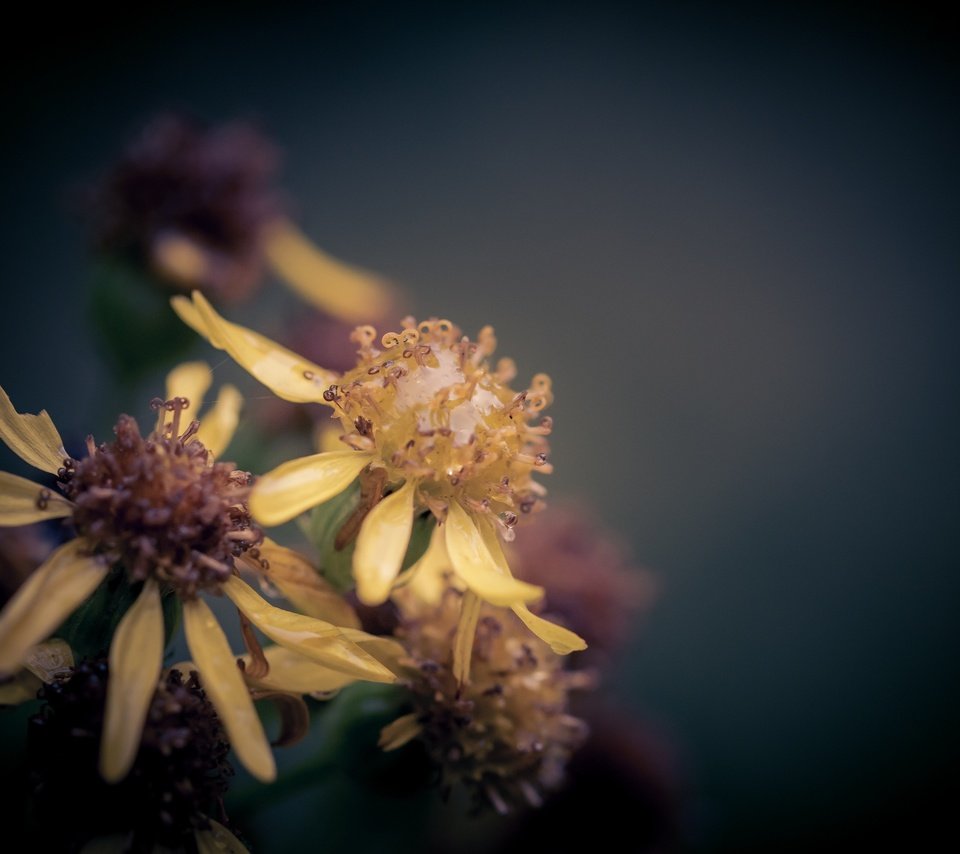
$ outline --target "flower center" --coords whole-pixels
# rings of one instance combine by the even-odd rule
[[[64,473],[65,491],[77,506],[72,517],[80,535],[92,543],[96,552],[124,566],[132,581],[141,581],[151,576],[174,587],[180,595],[190,599],[200,590],[217,590],[232,572],[232,559],[262,541],[262,533],[253,525],[245,503],[252,482],[249,473],[235,470],[232,464],[213,462],[207,449],[195,437],[197,421],[180,433],[179,416],[189,403],[182,397],[169,401],[153,401],[160,414],[158,427],[144,439],[134,418],[124,415],[116,422],[116,441],[95,446],[91,437],[87,439],[88,455]],[[165,423],[167,413],[173,414],[170,423]]]

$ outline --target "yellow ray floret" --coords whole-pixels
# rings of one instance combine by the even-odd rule
[[[64,449],[62,440],[50,417],[44,409],[38,415],[17,413],[6,393],[0,386],[0,437],[21,459],[38,469],[54,474],[61,468],[67,455]]]

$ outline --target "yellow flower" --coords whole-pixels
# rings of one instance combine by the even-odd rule
[[[18,671],[31,647],[45,638],[98,587],[114,564],[122,565],[131,584],[142,582],[142,590],[117,627],[109,652],[110,677],[100,769],[109,782],[123,778],[133,762],[150,699],[161,671],[164,641],[161,594],[170,591],[181,599],[187,644],[208,692],[241,762],[260,780],[274,779],[275,766],[270,747],[225,635],[200,593],[227,594],[247,620],[271,639],[333,669],[370,681],[395,681],[392,673],[357,643],[356,630],[276,608],[265,601],[235,574],[234,561],[255,549],[262,538],[246,508],[251,476],[213,458],[227,446],[237,422],[241,396],[231,387],[223,388],[211,412],[200,421],[192,420],[210,383],[210,369],[203,363],[191,363],[174,370],[168,379],[167,401],[153,401],[160,414],[156,428],[144,439],[134,419],[122,415],[116,426],[116,441],[98,446],[89,437],[85,459],[70,459],[49,414],[19,414],[0,388],[0,436],[23,460],[59,478],[60,494],[12,474],[0,473],[0,525],[17,525],[58,517],[70,517],[78,535],[56,550],[21,587],[0,613],[0,676]]]
[[[517,394],[508,384],[517,372],[511,360],[501,359],[493,369],[487,361],[497,345],[492,328],[486,326],[472,343],[448,320],[404,321],[402,332],[385,334],[378,343],[373,327],[358,327],[352,336],[359,346],[357,367],[339,377],[255,332],[224,320],[198,291],[191,300],[174,297],[173,306],[184,321],[285,400],[326,403],[340,423],[347,450],[325,452],[286,462],[257,481],[249,504],[255,519],[266,525],[280,524],[342,492],[360,477],[362,505],[339,535],[340,546],[356,535],[353,567],[359,599],[368,605],[385,602],[397,581],[416,515],[429,511],[440,523],[414,573],[449,567],[469,592],[463,608],[463,636],[472,636],[477,610],[474,599],[513,609],[533,632],[548,641],[558,654],[585,648],[582,638],[531,613],[526,604],[541,598],[544,589],[513,578],[500,547],[498,533],[511,540],[519,512],[533,511],[545,490],[531,476],[534,471],[549,473],[546,436],[551,432],[551,420],[539,415],[552,400],[549,377],[539,373],[526,391]],[[458,673],[467,674],[470,644],[464,642]]]

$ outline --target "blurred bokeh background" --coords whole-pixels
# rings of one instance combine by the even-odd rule
[[[87,314],[91,258],[78,195],[154,112],[175,107],[212,122],[251,117],[284,149],[283,180],[299,224],[326,249],[400,282],[418,314],[448,316],[472,332],[490,322],[524,378],[549,371],[556,394],[551,493],[588,500],[658,579],[659,599],[637,628],[610,693],[673,756],[683,781],[685,846],[702,851],[786,850],[890,839],[919,843],[945,828],[955,800],[958,681],[958,306],[960,210],[957,31],[946,4],[787,3],[723,6],[702,2],[554,4],[347,4],[149,7],[120,20],[87,12],[56,27],[83,26],[84,35],[50,45],[29,35],[30,50],[5,56],[0,164],[5,210],[0,262],[2,383],[22,410],[46,408],[74,441],[93,426],[103,436],[115,419],[100,406],[109,384]],[[275,335],[296,299],[274,288],[255,312],[231,314]]]

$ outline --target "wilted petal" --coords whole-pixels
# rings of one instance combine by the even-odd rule
[[[0,613],[0,675],[12,673],[19,669],[29,649],[44,639],[91,594],[107,575],[107,567],[97,558],[80,554],[84,541],[75,539],[59,547],[26,581],[16,592]]]
[[[43,520],[69,516],[73,511],[73,504],[55,492],[24,478],[4,472],[0,472],[0,526],[19,526]],[[39,500],[43,507],[38,505]]]
[[[393,584],[399,572],[410,540],[413,522],[415,482],[407,481],[401,488],[376,504],[364,519],[357,538],[353,561],[353,567],[358,598],[367,605],[379,605],[388,598]]]
[[[384,727],[381,731],[377,745],[385,751],[390,751],[398,749],[417,737],[422,731],[422,725],[418,722],[416,714],[411,713],[397,719]]]
[[[189,402],[189,407],[181,412],[181,424],[185,426],[197,419],[203,403],[204,397],[212,382],[212,373],[208,364],[203,361],[194,361],[180,364],[168,373],[166,381],[166,399],[170,400],[176,397],[186,398]]]
[[[335,259],[316,246],[289,221],[281,221],[269,231],[265,244],[267,257],[275,269],[297,294],[322,311],[350,323],[357,323],[385,314],[392,300],[389,288],[379,277]]]
[[[24,461],[41,470],[56,474],[68,456],[64,449],[62,440],[48,413],[44,410],[36,415],[17,412],[5,391],[0,386],[0,438]]]
[[[243,404],[243,397],[234,386],[228,384],[221,387],[215,405],[202,417],[197,438],[215,458],[220,457],[227,448],[235,433],[239,420],[239,414]]]
[[[256,332],[226,320],[218,314],[200,292],[193,291],[193,302],[182,296],[175,297],[170,301],[174,309],[184,322],[208,340],[211,345],[228,353],[237,363],[281,398],[295,402],[323,402],[323,392],[337,379],[337,375],[318,366]]]
[[[122,780],[130,770],[139,749],[144,722],[157,687],[162,665],[164,638],[163,611],[158,587],[154,579],[148,579],[135,603],[127,610],[114,633],[109,654],[109,675],[100,758],[100,772],[106,781],[112,783]]]
[[[200,675],[203,688],[209,697],[225,727],[229,739],[241,763],[259,780],[269,782],[276,778],[276,769],[272,752],[245,682],[223,632],[206,603],[199,598],[183,602],[183,617],[187,642],[193,660]]]
[[[255,626],[274,641],[329,667],[360,679],[381,682],[392,682],[396,679],[390,671],[356,643],[348,639],[340,628],[319,620],[277,608],[267,602],[239,578],[231,577],[223,585],[224,592]]]
[[[456,501],[450,501],[445,527],[446,531],[445,542],[454,569],[468,587],[484,600],[500,606],[510,606],[536,600],[542,597],[544,592],[542,588],[512,578],[500,570],[485,544],[474,520]]]
[[[464,595],[461,606],[461,612],[454,639],[453,673],[456,680],[461,685],[468,681],[475,635],[481,611],[482,601],[476,594],[468,590]]]
[[[372,454],[348,450],[311,455],[286,462],[258,479],[250,496],[249,507],[254,517],[263,524],[272,526],[287,522],[306,510],[324,502],[346,489],[372,459]]]

